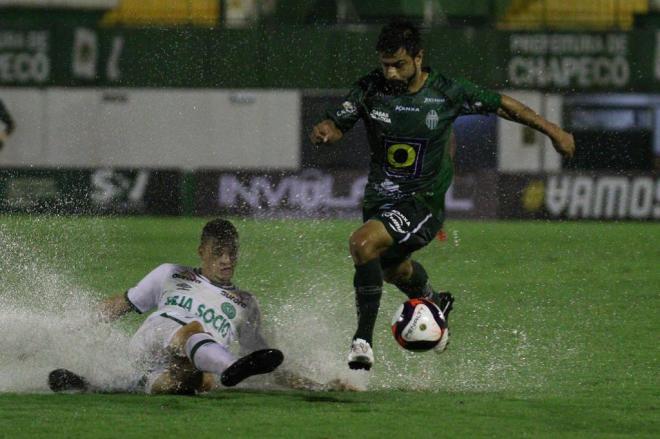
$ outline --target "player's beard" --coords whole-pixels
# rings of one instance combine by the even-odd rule
[[[417,66],[415,64],[413,74],[408,78],[404,80],[386,80],[384,90],[386,94],[391,95],[399,95],[406,94],[409,90],[410,86],[417,76],[418,72]]]

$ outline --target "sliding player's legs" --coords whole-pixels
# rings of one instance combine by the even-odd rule
[[[146,346],[156,362],[160,361],[160,367],[152,367],[145,384],[145,390],[149,393],[188,394],[207,391],[215,385],[214,375],[219,375],[221,383],[226,386],[233,386],[253,375],[271,372],[280,365],[283,360],[282,352],[272,349],[257,351],[238,359],[223,345],[214,340],[204,329],[203,325],[194,319],[188,322],[183,318],[164,313],[147,319],[134,338],[139,341],[137,345]],[[161,352],[154,354],[153,349],[148,347],[149,343],[163,346]]]
[[[203,326],[196,320],[179,327],[172,336],[166,348],[170,358],[166,367],[162,370],[155,370],[147,380],[146,389],[149,393],[158,394],[194,394],[211,390],[215,381],[212,374],[197,369],[187,355],[185,348],[187,342],[193,336],[204,332]],[[230,365],[233,360],[233,356],[229,360]]]

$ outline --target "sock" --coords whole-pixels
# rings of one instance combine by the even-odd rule
[[[201,371],[221,374],[229,366],[236,361],[236,357],[227,349],[215,341],[209,334],[203,333],[198,333],[192,335],[187,341],[185,347],[186,354],[196,368]]]
[[[405,294],[410,298],[426,298],[432,300],[434,292],[428,281],[428,274],[422,265],[416,261],[411,261],[413,269],[412,273],[409,279],[405,281],[395,283],[396,286]]]
[[[355,266],[354,284],[356,297],[356,304],[358,320],[358,327],[353,339],[360,338],[366,340],[371,346],[373,337],[373,332],[378,312],[382,294],[383,276],[382,270],[378,259],[374,259],[364,264]]]

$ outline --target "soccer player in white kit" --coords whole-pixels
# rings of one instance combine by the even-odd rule
[[[115,295],[103,303],[101,313],[108,320],[116,319],[132,310],[143,313],[155,310],[142,324],[131,340],[130,348],[148,371],[144,383],[146,393],[187,394],[211,390],[215,385],[215,375],[219,375],[223,386],[233,386],[253,375],[272,372],[283,362],[282,351],[269,348],[260,330],[260,313],[257,299],[250,293],[238,289],[232,282],[238,255],[238,232],[228,220],[214,219],[204,226],[198,251],[202,267],[195,268],[172,264],[160,265],[124,294]],[[89,386],[85,379],[65,369],[57,369],[49,374],[49,385],[53,391],[74,390],[86,390]],[[227,347],[234,340],[238,340],[242,357],[236,358]]]

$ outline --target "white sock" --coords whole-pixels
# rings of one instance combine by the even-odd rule
[[[201,371],[221,374],[230,365],[236,361],[236,357],[225,347],[216,342],[211,336],[205,333],[198,333],[191,336],[187,341],[185,347],[186,354],[196,368]]]

